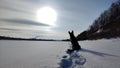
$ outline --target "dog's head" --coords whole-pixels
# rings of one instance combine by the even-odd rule
[[[72,36],[74,35],[73,29],[72,32],[68,31],[69,35]]]

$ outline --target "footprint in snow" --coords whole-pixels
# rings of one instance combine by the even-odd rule
[[[83,68],[84,63],[85,65],[86,59],[84,57],[77,52],[74,52],[70,53],[66,52],[69,56],[64,55],[62,58],[60,64],[59,62],[60,67],[58,68]]]

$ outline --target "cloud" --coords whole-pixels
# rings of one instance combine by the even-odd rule
[[[30,31],[39,32],[44,32],[44,30],[42,31],[42,30],[30,29],[26,29],[16,28],[4,27],[0,27],[0,32],[1,30],[4,31]]]
[[[24,24],[29,25],[44,26],[49,26],[49,25],[38,22],[30,20],[22,19],[0,19],[0,21],[2,21],[12,23]]]
[[[37,5],[50,5],[59,4],[59,1],[57,0],[25,0],[23,1],[27,2]],[[60,0],[60,1],[61,1],[62,0]]]
[[[4,9],[12,11],[25,13],[29,14],[33,14],[34,13],[23,10],[11,7],[7,6],[0,6],[0,9]]]
[[[0,30],[4,30],[13,31],[20,31],[20,29],[16,29],[10,28],[0,28]]]

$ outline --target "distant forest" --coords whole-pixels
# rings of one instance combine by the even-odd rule
[[[12,37],[0,36],[0,40],[20,40],[33,41],[59,41],[59,40],[47,39],[42,39],[30,38],[20,38]]]
[[[78,40],[92,40],[105,38],[110,39],[108,38],[113,38],[120,37],[120,0],[119,0],[116,2],[112,3],[109,9],[104,11],[105,12],[102,12],[100,16],[95,20],[94,21],[92,25],[90,25],[89,29],[86,30],[80,33],[77,37]]]

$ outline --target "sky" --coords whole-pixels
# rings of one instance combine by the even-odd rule
[[[113,2],[118,1],[116,0],[0,0],[0,35],[3,36],[19,37],[26,38],[33,38],[50,39],[64,39],[69,38],[69,37],[68,31],[74,30],[75,36],[76,36],[81,32],[89,28],[89,27],[98,16],[104,11],[108,9]],[[54,22],[56,26],[51,26],[45,23],[41,22],[40,22],[36,20],[37,12],[40,8],[44,7],[47,6],[48,6],[55,10],[57,14],[57,18],[55,22]]]

